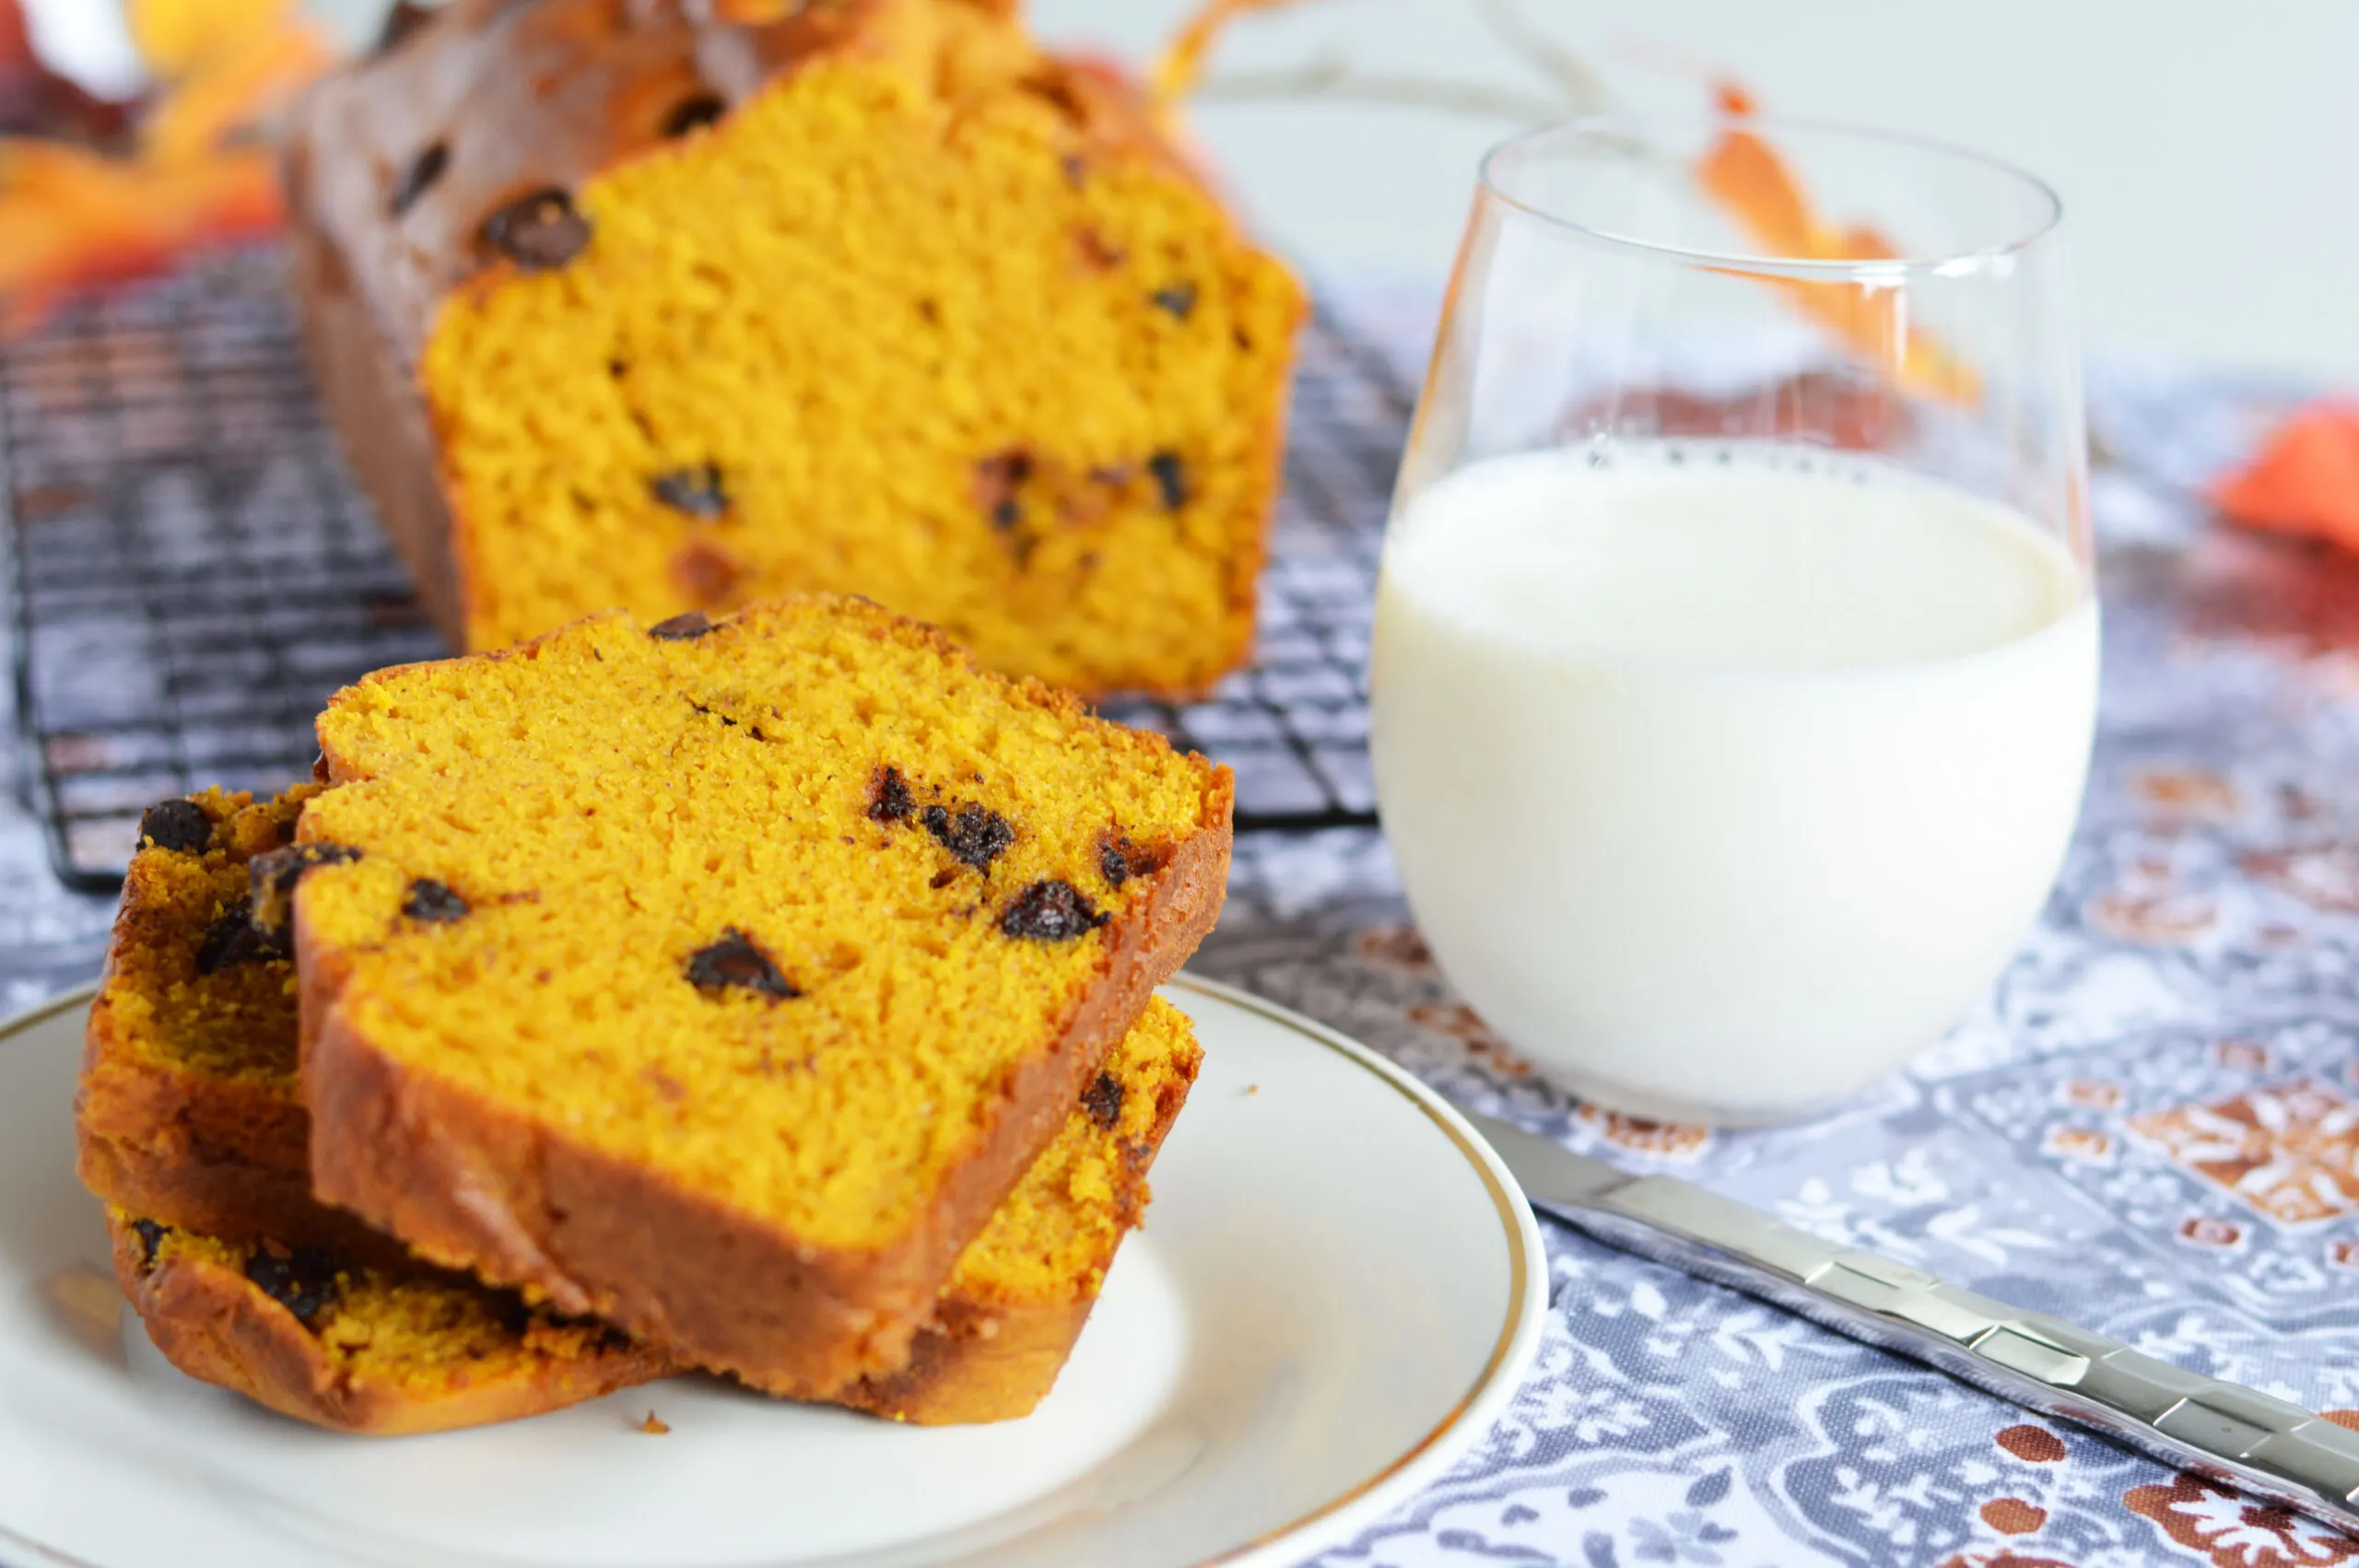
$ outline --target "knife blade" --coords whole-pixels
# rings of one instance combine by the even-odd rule
[[[1854,1340],[1919,1361],[2019,1407],[2086,1427],[2173,1466],[2219,1481],[2359,1536],[2359,1433],[2248,1387],[2193,1373],[2054,1317],[2014,1308],[1874,1252],[1837,1246],[1743,1204],[1672,1177],[1631,1175],[1510,1124],[1461,1107],[1468,1121],[1489,1141],[1533,1206],[1606,1244],[1754,1296]]]

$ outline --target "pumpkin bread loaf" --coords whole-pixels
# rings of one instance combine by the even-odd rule
[[[337,695],[318,723],[327,790],[308,803],[288,850],[314,1189],[440,1262],[618,1326],[774,1393],[822,1398],[901,1366],[956,1263],[1217,914],[1227,864],[1231,778],[1158,739],[1093,719],[1072,697],[984,674],[937,634],[863,602],[816,597],[644,626],[627,614],[597,615],[505,652],[382,672]]]
[[[1095,693],[1201,690],[1246,657],[1276,477],[1298,286],[1246,240],[1123,86],[1039,49],[1004,0],[461,0],[318,87],[298,113],[288,168],[299,288],[317,376],[361,477],[414,569],[425,605],[461,647],[490,649],[614,606],[653,619],[808,589],[859,592],[942,626],[992,667]]]
[[[282,1414],[334,1430],[383,1435],[440,1431],[525,1417],[581,1402],[677,1370],[664,1353],[594,1322],[567,1319],[506,1293],[415,1263],[370,1266],[328,1249],[262,1241],[234,1243],[109,1208],[117,1280],[165,1359],[192,1376],[242,1394]]]

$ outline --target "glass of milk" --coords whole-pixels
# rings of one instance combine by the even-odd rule
[[[1412,907],[1443,970],[1490,1025],[1554,1081],[1603,1106],[1654,1118],[1744,1125],[1794,1118],[1856,1094],[1936,1040],[1971,1009],[2020,943],[2051,887],[2079,808],[2091,746],[2099,661],[2077,343],[2057,198],[2008,166],[1909,138],[1775,122],[1577,122],[1510,141],[1485,160],[1388,526],[1372,658],[1372,753],[1383,821]]]

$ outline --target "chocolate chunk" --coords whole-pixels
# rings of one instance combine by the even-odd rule
[[[297,1248],[282,1255],[258,1248],[248,1257],[244,1270],[246,1278],[293,1315],[308,1328],[340,1293],[337,1259],[317,1248]]]
[[[1150,297],[1152,303],[1180,320],[1185,321],[1191,313],[1197,299],[1197,288],[1192,283],[1184,283],[1155,291]]]
[[[928,807],[921,815],[924,826],[956,859],[979,870],[987,870],[992,862],[1014,843],[1015,830],[1003,816],[980,806],[969,804],[961,808],[955,815],[939,805]]]
[[[716,1000],[729,989],[744,989],[781,1000],[802,996],[801,990],[787,979],[769,955],[735,927],[725,928],[721,940],[692,954],[684,967],[687,979],[710,1000]]]
[[[1124,1100],[1124,1092],[1119,1080],[1108,1072],[1100,1072],[1081,1097],[1081,1105],[1101,1129],[1111,1132],[1120,1122]]]
[[[521,196],[490,215],[484,222],[480,234],[485,244],[513,261],[522,270],[529,273],[556,269],[573,260],[591,243],[592,225],[576,210],[569,193],[553,186]]]
[[[135,1218],[131,1221],[131,1227],[141,1242],[141,1264],[143,1269],[152,1269],[156,1263],[158,1250],[165,1233],[165,1227],[151,1219]]]
[[[649,635],[660,640],[691,640],[699,638],[716,629],[715,625],[702,610],[685,613],[662,621],[648,628]]]
[[[1008,937],[1058,942],[1077,938],[1107,923],[1109,918],[1100,913],[1075,887],[1061,880],[1046,880],[1030,884],[1005,907],[999,924],[1003,932]]]
[[[1147,466],[1158,486],[1163,504],[1167,510],[1177,511],[1188,502],[1190,493],[1182,460],[1177,453],[1167,450],[1156,452],[1149,458]]]
[[[663,123],[662,134],[666,139],[676,139],[713,124],[723,117],[729,108],[726,100],[715,94],[704,93],[686,99],[672,110]]]
[[[292,912],[292,894],[302,876],[316,866],[346,863],[361,859],[360,849],[325,842],[311,842],[276,849],[255,857],[248,863],[251,902],[249,919],[258,933],[286,952]]]
[[[192,800],[177,799],[158,802],[145,811],[139,824],[139,842],[174,852],[202,854],[209,846],[213,825],[207,813]]]
[[[1013,530],[1021,522],[1023,515],[1021,504],[1012,497],[999,500],[992,509],[991,519],[993,525],[1003,532]]]
[[[199,976],[209,976],[242,965],[288,957],[289,947],[256,930],[250,918],[250,906],[240,903],[211,922],[201,936],[194,955],[194,966]]]
[[[419,877],[409,883],[402,905],[403,913],[411,919],[432,924],[455,922],[469,915],[471,905],[462,895],[440,881]]]
[[[1121,845],[1109,843],[1101,849],[1100,863],[1101,873],[1110,885],[1120,887],[1126,882],[1132,872],[1127,853]]]
[[[717,521],[726,516],[730,506],[719,467],[710,462],[668,472],[651,480],[651,488],[657,500],[671,509],[701,521]]]
[[[896,768],[888,766],[881,768],[874,779],[871,802],[866,813],[870,820],[882,823],[906,820],[914,809],[914,800],[906,781]]]
[[[387,199],[390,215],[398,219],[447,171],[451,155],[447,143],[439,141],[425,148],[412,163]]]

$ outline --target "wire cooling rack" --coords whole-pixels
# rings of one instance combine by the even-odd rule
[[[9,523],[16,723],[27,753],[22,771],[58,874],[70,887],[102,892],[120,881],[146,804],[211,783],[268,792],[307,773],[315,750],[311,720],[331,692],[370,670],[445,651],[417,611],[408,579],[350,479],[308,380],[276,255],[253,251],[206,263],[166,282],[76,304],[36,334],[0,350],[0,501]],[[1106,711],[1231,764],[1238,771],[1239,831],[1344,826],[1374,821],[1367,751],[1366,662],[1379,532],[1413,399],[1381,353],[1322,310],[1303,334],[1286,475],[1264,588],[1257,661],[1195,705],[1114,701]]]

